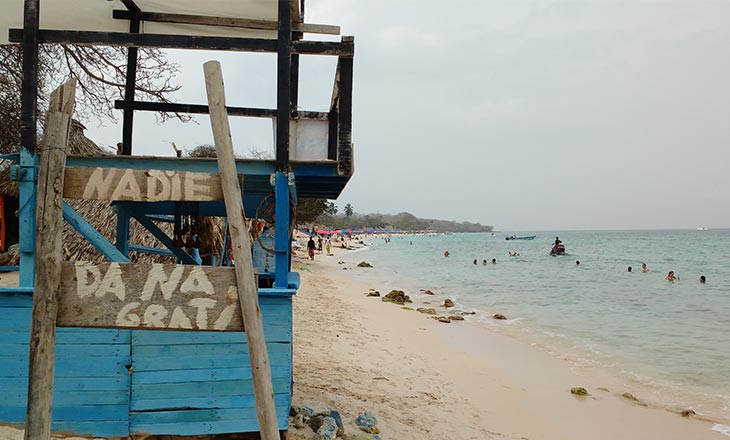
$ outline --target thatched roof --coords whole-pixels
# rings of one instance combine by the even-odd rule
[[[110,201],[82,200],[67,200],[70,206],[111,242],[115,241],[117,217],[115,210]],[[64,223],[63,250],[65,260],[102,262],[106,259],[84,238],[67,223]],[[68,153],[72,155],[85,155],[96,156],[113,154],[111,152],[100,147],[84,135],[85,126],[74,120],[71,128]],[[201,228],[201,255],[219,252],[222,246],[224,222],[204,217]],[[150,247],[161,247],[161,244],[143,227],[132,219],[130,226],[130,243]],[[14,197],[18,196],[18,182],[10,181],[8,167],[6,163],[0,170],[0,193]],[[148,254],[130,251],[130,259],[134,262],[163,262],[174,263],[174,258]],[[157,225],[171,236],[172,225],[167,223]]]

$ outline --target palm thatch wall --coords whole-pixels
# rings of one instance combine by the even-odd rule
[[[70,205],[94,227],[111,242],[115,241],[117,217],[115,210],[110,201],[82,200],[66,200]],[[64,223],[63,255],[65,260],[102,262],[106,259],[83,237],[68,224]],[[203,218],[201,222],[200,254],[204,256],[220,252],[224,234],[224,223],[220,219]],[[72,155],[83,155],[92,156],[111,155],[111,152],[100,147],[84,135],[85,128],[80,122],[73,120],[67,152]],[[130,243],[150,247],[161,247],[160,243],[143,227],[132,219],[130,226]],[[0,193],[14,197],[18,196],[19,188],[17,183],[9,179],[9,164],[0,164]],[[130,251],[131,262],[161,262],[174,263],[174,258]],[[169,222],[157,225],[169,235],[172,235],[172,226]],[[8,264],[17,264],[17,258],[6,258]],[[9,253],[18,251],[11,249]],[[4,260],[0,255],[0,261]]]

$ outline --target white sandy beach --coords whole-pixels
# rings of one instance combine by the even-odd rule
[[[366,411],[377,416],[383,439],[484,439],[488,438],[557,440],[584,439],[722,439],[726,437],[712,430],[714,423],[694,417],[684,417],[667,409],[642,406],[621,396],[627,390],[620,382],[594,371],[577,369],[571,364],[529,344],[501,334],[487,331],[467,322],[440,323],[422,314],[363,295],[371,288],[382,290],[381,286],[366,284],[356,271],[374,270],[355,266],[368,255],[336,249],[337,256],[318,255],[313,262],[302,260],[295,262],[302,274],[302,286],[294,299],[294,405],[306,405],[318,410],[339,409],[349,433],[358,431],[353,422],[358,414]],[[585,387],[592,396],[580,397],[570,394],[570,388]],[[291,430],[289,439],[307,439],[308,432]]]

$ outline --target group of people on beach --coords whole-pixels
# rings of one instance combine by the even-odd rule
[[[316,251],[321,254],[323,250],[323,243],[326,249],[328,255],[330,254],[331,246],[331,240],[328,236],[325,241],[321,236],[317,236],[317,241],[314,240],[314,236],[310,236],[307,245],[308,255],[311,260],[314,260],[315,252]]]

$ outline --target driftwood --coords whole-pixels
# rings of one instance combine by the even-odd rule
[[[61,281],[62,241],[62,196],[66,151],[75,99],[76,80],[72,79],[55,90],[52,94],[45,127],[43,147],[40,153],[36,207],[36,225],[37,231],[35,255],[35,276],[30,338],[28,392],[25,432],[25,440],[44,440],[50,437],[54,374],[55,329],[57,310],[57,299]]]
[[[235,269],[238,286],[241,311],[247,327],[246,332],[249,351],[259,427],[262,440],[279,440],[279,436],[269,359],[264,337],[262,318],[258,302],[258,290],[255,282],[251,251],[251,245],[245,221],[241,190],[236,178],[232,141],[225,106],[225,97],[222,73],[219,62],[211,61],[204,64],[205,80],[212,128],[217,152],[217,156],[232,241],[232,248],[236,264]]]

